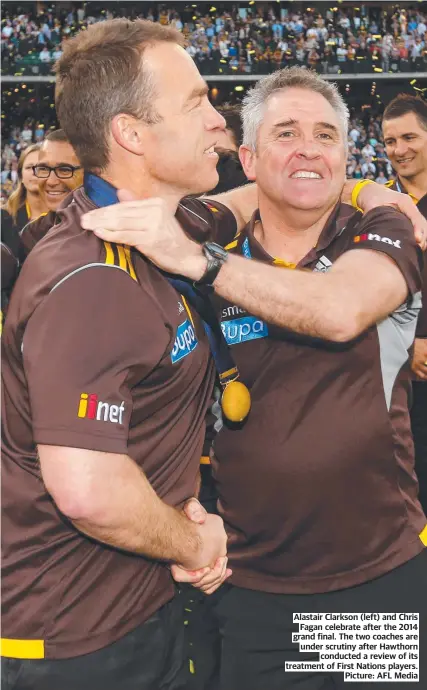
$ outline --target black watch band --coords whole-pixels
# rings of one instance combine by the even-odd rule
[[[228,253],[219,245],[213,242],[205,242],[202,246],[203,251],[207,261],[207,266],[203,275],[199,281],[194,282],[194,286],[201,292],[213,292],[213,284],[220,270],[228,257]]]

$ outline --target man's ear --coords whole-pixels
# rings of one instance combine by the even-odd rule
[[[146,132],[146,125],[142,122],[129,114],[121,113],[114,117],[111,124],[111,133],[114,140],[119,146],[136,155],[144,155],[144,143]]]
[[[239,149],[239,157],[246,176],[248,180],[255,181],[256,179],[256,152],[246,146],[242,145]]]

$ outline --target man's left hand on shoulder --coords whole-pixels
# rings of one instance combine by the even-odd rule
[[[414,345],[414,352],[412,361],[411,366],[413,372],[419,380],[426,381],[427,383],[427,338],[416,338]]]
[[[144,200],[132,200],[132,194],[126,190],[120,190],[118,194],[121,203],[97,209],[81,216],[82,227],[95,233],[100,239],[110,242],[133,246],[164,271],[188,277],[197,280],[205,271],[206,261],[198,244],[189,238],[178,222],[165,201],[160,198],[151,198]]]

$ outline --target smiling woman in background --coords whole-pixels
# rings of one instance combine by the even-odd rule
[[[1,280],[2,292],[1,302],[2,318],[6,311],[9,298],[18,270],[19,265],[23,258],[22,246],[20,240],[20,233],[28,222],[46,214],[47,210],[46,204],[40,193],[38,180],[34,174],[33,168],[38,162],[40,144],[28,146],[21,154],[18,165],[18,185],[7,201],[5,207],[1,209],[1,234],[2,268]]]

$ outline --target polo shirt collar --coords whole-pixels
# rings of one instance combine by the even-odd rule
[[[346,204],[338,202],[328,218],[320,235],[316,246],[299,262],[298,267],[302,267],[311,262],[327,248],[344,229],[349,219],[357,213],[354,208]],[[251,256],[255,259],[269,263],[275,263],[275,258],[268,254],[256,238],[254,232],[256,223],[261,221],[259,208],[253,214],[251,219],[239,238],[239,243],[241,247],[246,238],[248,239]]]

